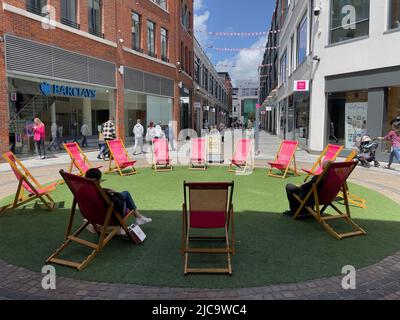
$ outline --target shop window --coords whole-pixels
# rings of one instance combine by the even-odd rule
[[[400,0],[390,0],[389,9],[389,24],[388,28],[391,29],[396,29],[400,28]]]
[[[328,95],[328,112],[329,114],[327,126],[328,141],[331,143],[337,143],[345,146],[346,149],[353,149],[359,138],[367,134],[368,95],[368,91],[353,91],[351,92],[333,93]]]
[[[299,140],[307,140],[309,136],[309,106],[310,104],[309,93],[298,93],[294,95],[295,115],[295,138]]]
[[[387,104],[387,110],[386,114],[384,118],[383,129],[382,136],[386,135],[392,128],[392,123],[395,118],[399,116],[400,116],[400,87],[392,87],[388,89]],[[382,146],[382,151],[385,152],[389,152],[391,151],[391,147],[390,143],[383,143]]]
[[[331,20],[330,43],[336,43],[360,37],[369,35],[370,0],[332,0]]]

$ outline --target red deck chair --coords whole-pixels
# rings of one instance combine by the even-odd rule
[[[130,175],[137,174],[137,171],[134,166],[137,161],[129,159],[128,153],[121,139],[116,139],[114,140],[107,140],[107,144],[110,152],[110,157],[109,164],[108,173],[117,171],[120,176],[126,176]],[[129,169],[128,173],[123,171]],[[113,167],[113,161],[116,164]]]
[[[61,170],[60,173],[66,183],[74,196],[71,211],[64,242],[46,261],[46,263],[52,263],[75,268],[79,271],[86,267],[112,238],[116,235],[120,227],[124,229],[130,240],[135,243],[135,240],[129,232],[126,223],[130,215],[122,218],[120,214],[114,210],[112,202],[97,181],[67,173]],[[92,249],[91,253],[81,262],[76,262],[59,258],[59,256],[72,241]],[[86,228],[90,223],[99,235],[99,240],[96,244],[78,237]],[[86,221],[73,232],[74,219],[77,205],[79,206],[79,211]]]
[[[14,209],[36,199],[39,199],[45,205],[48,210],[52,211],[55,207],[55,203],[49,194],[54,191],[59,182],[53,183],[47,186],[42,186],[32,175],[28,170],[12,152],[8,152],[3,154],[3,158],[8,162],[15,176],[18,181],[18,187],[16,192],[15,197],[13,202],[7,205],[0,208],[0,213],[4,212],[7,210]]]
[[[322,164],[326,161],[330,161],[334,162],[339,155],[343,149],[343,146],[329,144],[321,154],[320,156],[311,169],[311,170],[302,169],[303,171],[307,173],[307,175],[304,181],[306,182],[311,176],[316,176],[321,174],[323,170],[322,168]]]
[[[193,273],[220,273],[232,274],[231,258],[231,254],[235,255],[234,236],[234,218],[232,201],[234,184],[233,182],[213,183],[190,183],[184,182],[183,224],[182,225],[183,232],[182,241],[182,253],[184,256],[184,274]],[[189,262],[189,253],[200,254],[226,254],[227,264],[227,268],[192,268],[188,266]],[[189,246],[194,240],[206,241],[217,240],[224,242],[224,248],[194,248]],[[191,233],[192,229],[199,229],[204,230],[217,229],[224,230],[224,236],[216,237],[205,236],[199,237],[193,237]]]
[[[254,161],[252,152],[253,152],[253,139],[239,139],[237,146],[228,169],[228,172],[238,172],[245,173],[248,168],[252,168],[254,171]]]
[[[154,139],[153,142],[153,162],[152,167],[156,172],[165,171],[171,171],[173,170],[172,163],[171,158],[170,160],[168,142],[166,139]]]
[[[87,157],[79,146],[78,143],[75,142],[71,143],[65,143],[64,146],[65,149],[69,155],[71,159],[71,162],[68,173],[72,173],[73,168],[74,166],[79,170],[79,174],[80,176],[84,176],[89,169],[94,168],[94,167],[89,161]],[[95,168],[99,169],[102,167],[100,166],[96,167]]]
[[[274,161],[269,163],[270,167],[268,174],[270,176],[277,177],[285,179],[288,173],[291,172],[295,175],[298,176],[297,169],[295,155],[298,145],[298,141],[294,141],[284,140],[281,144]],[[283,175],[274,174],[273,169],[279,170]],[[290,166],[293,161],[294,166],[292,169]]]
[[[332,163],[328,165],[323,173],[318,178],[305,198],[303,199],[296,195],[293,196],[299,201],[300,205],[294,216],[294,220],[298,218],[303,209],[307,210],[309,214],[313,215],[320,224],[332,235],[337,239],[361,235],[365,235],[367,233],[351,219],[350,209],[348,197],[348,190],[346,181],[357,165],[357,162],[342,162],[338,163]],[[352,232],[341,233],[337,232],[332,226],[328,224],[331,221],[338,220],[342,219],[350,225],[352,229]],[[340,191],[342,192],[346,209],[346,213],[339,210],[333,203],[336,199]],[[339,215],[330,215],[322,216],[328,207],[332,207]],[[314,205],[312,208],[308,203],[313,199],[314,201]]]
[[[191,147],[190,162],[189,169],[194,170],[206,170],[207,168],[206,143],[206,139],[204,138],[194,138],[196,139],[192,139]]]

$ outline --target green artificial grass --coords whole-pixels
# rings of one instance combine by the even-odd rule
[[[143,285],[206,288],[227,288],[250,287],[286,283],[292,283],[329,276],[340,275],[343,266],[350,265],[360,268],[373,264],[400,250],[398,238],[400,231],[400,205],[378,193],[356,185],[349,185],[352,192],[367,199],[368,209],[351,208],[354,220],[366,230],[369,235],[346,239],[339,241],[332,237],[312,217],[299,222],[283,216],[281,212],[287,209],[285,183],[301,183],[303,177],[291,178],[284,180],[268,177],[265,169],[258,169],[250,176],[238,176],[227,173],[226,167],[212,167],[207,172],[191,171],[184,167],[178,167],[172,172],[155,173],[149,169],[141,169],[138,175],[123,178],[116,175],[105,175],[103,186],[121,191],[130,190],[142,213],[153,218],[153,222],[142,227],[148,237],[142,245],[136,246],[125,240],[113,239],[82,272],[66,267],[56,266],[58,276],[102,282],[139,284]],[[231,277],[223,275],[183,275],[183,258],[181,254],[181,234],[183,191],[183,180],[190,181],[235,181],[234,199],[236,242],[237,253],[232,259],[234,273]],[[50,213],[33,205],[7,213],[0,217],[0,258],[12,264],[40,272],[47,258],[62,243],[72,200],[71,194],[66,186],[62,184],[53,194],[56,201],[65,201],[65,207]],[[225,256],[195,256],[191,262],[197,266],[207,266],[207,262],[223,265]],[[80,259],[90,252],[87,248],[73,244],[63,257]],[[96,236],[87,233],[87,239],[96,240]]]

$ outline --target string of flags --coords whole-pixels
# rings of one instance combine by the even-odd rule
[[[221,48],[215,47],[211,45],[208,45],[203,48],[209,49],[213,49],[220,52],[237,52],[245,50],[252,51],[265,51],[272,50],[276,50],[280,47],[269,47],[261,48],[263,47],[247,48]]]
[[[280,32],[280,30],[274,30],[258,32],[211,32],[204,30],[195,30],[195,32],[200,33],[206,33],[211,36],[237,36],[242,37],[249,36],[247,37],[261,36],[271,34],[276,34]]]

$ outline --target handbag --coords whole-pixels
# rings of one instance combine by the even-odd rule
[[[133,224],[127,228],[130,234],[134,240],[137,245],[141,243],[145,240],[146,236],[142,229],[137,225]]]

